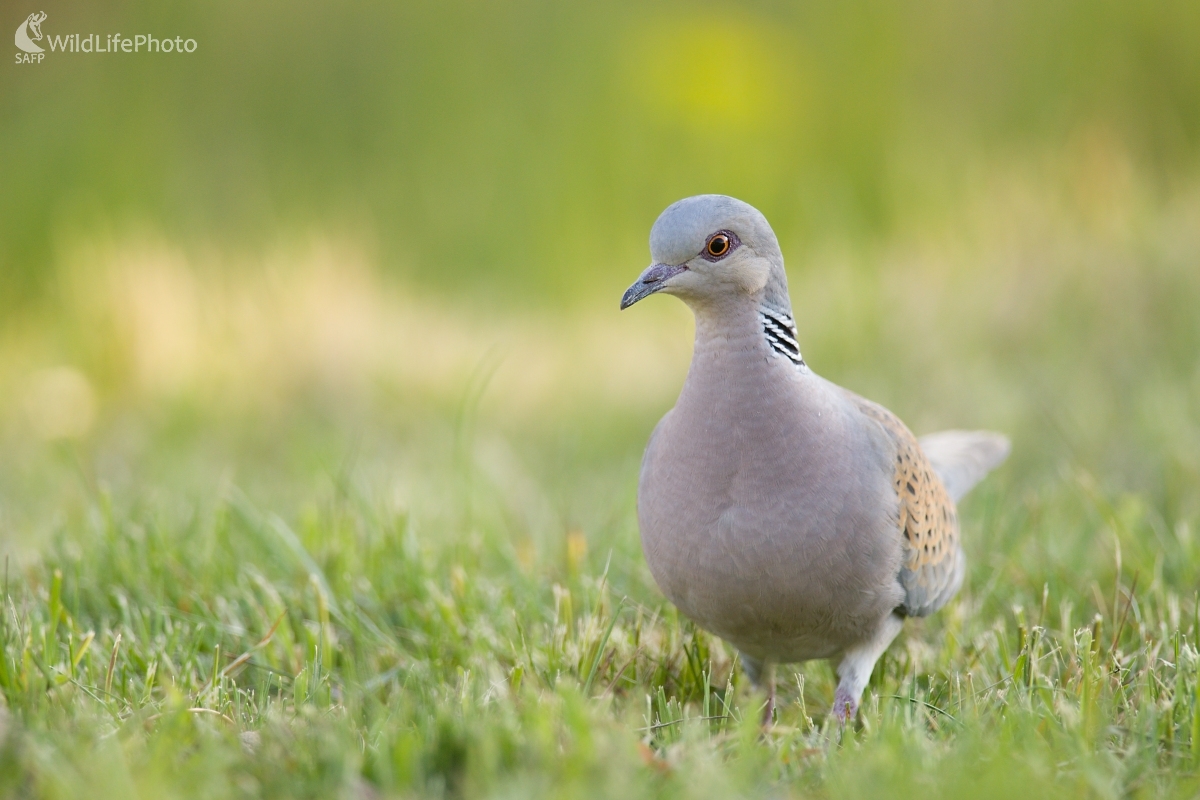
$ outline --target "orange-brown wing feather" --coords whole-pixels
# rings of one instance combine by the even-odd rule
[[[907,615],[922,616],[932,613],[949,601],[960,588],[965,568],[965,561],[959,538],[959,529],[955,504],[912,433],[894,414],[882,406],[850,393],[861,411],[879,424],[895,447],[894,486],[899,499],[899,528],[905,543],[904,561],[899,578],[906,594],[903,610]]]

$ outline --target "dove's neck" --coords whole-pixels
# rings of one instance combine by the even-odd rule
[[[785,293],[782,300],[773,300],[769,297],[746,303],[744,298],[724,305],[692,304],[696,322],[696,349],[724,346],[753,350],[755,344],[765,345],[769,353],[784,359],[797,369],[807,373],[808,369],[802,357],[797,337],[794,317]]]
[[[740,298],[740,302],[731,302],[724,306],[693,304],[696,326],[692,371],[723,373],[727,379],[747,368],[757,371],[759,366],[766,366],[768,375],[780,368],[808,374],[809,370],[802,357],[797,339],[794,319],[788,303],[758,301],[746,303],[746,298]]]
[[[800,352],[794,319],[788,306],[778,307],[764,302],[758,309],[758,316],[765,341],[774,353],[790,361],[794,367],[807,373],[808,368]]]
[[[828,417],[830,401],[825,383],[803,366],[791,327],[791,314],[777,307],[749,301],[736,308],[710,309],[693,307],[696,323],[693,357],[672,416],[672,430],[702,442],[717,451],[736,451],[742,455],[751,454],[767,463],[784,463],[791,457],[783,451],[793,449],[798,442],[818,441]],[[777,442],[779,419],[800,426],[785,443]]]

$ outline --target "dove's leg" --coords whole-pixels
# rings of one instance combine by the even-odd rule
[[[775,703],[775,683],[774,664],[757,660],[749,657],[743,653],[739,653],[744,671],[753,683],[760,688],[765,688],[768,694],[761,725],[765,727],[773,723]]]
[[[903,618],[894,613],[887,616],[880,626],[874,637],[845,651],[837,670],[840,681],[835,692],[834,705],[832,711],[841,724],[856,716],[861,696],[876,662],[898,634],[903,626]]]

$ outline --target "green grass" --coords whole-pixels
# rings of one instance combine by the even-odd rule
[[[655,595],[637,559],[627,492],[621,494],[611,550],[585,554],[577,533],[561,553],[522,564],[497,491],[450,472],[440,477],[455,483],[455,521],[432,527],[371,497],[355,480],[331,477],[290,523],[256,505],[233,483],[194,503],[173,496],[122,503],[103,490],[91,496],[35,563],[7,570],[0,682],[5,699],[4,790],[41,796],[651,796],[724,796],[764,792],[1005,796],[1032,783],[1049,796],[1190,795],[1196,792],[1200,714],[1195,608],[1196,554],[1186,526],[1163,532],[1162,549],[1138,546],[1138,537],[1153,536],[1154,516],[1132,497],[1114,504],[1079,475],[1065,475],[1020,498],[1002,477],[967,505],[967,530],[976,564],[965,596],[933,620],[913,625],[875,671],[858,727],[842,735],[826,716],[835,680],[827,665],[808,665],[783,681],[779,726],[764,737],[757,725],[762,697],[749,689],[726,648],[681,619]],[[1091,565],[1094,593],[1073,594],[1074,580],[1053,574],[1065,564]],[[1123,542],[1121,573],[1089,554]]]
[[[1179,0],[1135,4],[1092,0],[814,4],[538,3],[141,3],[51,7],[45,33],[145,31],[196,36],[196,56],[162,61],[53,54],[40,66],[0,71],[0,653],[0,795],[45,797],[270,797],[1195,796],[1200,793],[1200,160],[1200,4]],[[766,212],[784,246],[803,354],[816,371],[890,407],[917,432],[981,426],[1011,433],[1014,455],[961,508],[970,571],[960,597],[932,619],[910,623],[874,673],[857,726],[843,734],[826,722],[834,674],[818,662],[781,676],[780,725],[763,736],[756,696],[722,643],[695,629],[662,600],[641,558],[634,509],[638,460],[652,426],[673,401],[687,366],[690,318],[677,302],[656,298],[618,316],[616,298],[646,263],[645,233],[661,207],[689,193],[737,194]]]
[[[168,255],[83,255],[94,292],[64,286],[59,316],[4,342],[0,385],[14,401],[1,416],[0,515],[5,551],[0,656],[0,786],[13,797],[780,796],[1194,796],[1200,789],[1200,446],[1200,282],[1195,194],[1153,201],[1134,182],[1097,197],[1095,165],[1077,173],[1067,160],[1059,179],[1004,169],[984,176],[975,198],[938,225],[919,224],[878,251],[835,250],[789,266],[805,355],[818,371],[891,405],[918,430],[986,424],[1014,435],[1014,457],[967,499],[961,512],[971,571],[960,598],[931,619],[913,622],[876,668],[857,725],[842,734],[827,718],[835,677],[822,662],[782,673],[779,725],[764,736],[756,725],[763,697],[752,691],[724,645],[681,619],[657,592],[641,558],[633,507],[638,458],[650,427],[670,402],[686,363],[687,317],[668,301],[616,317],[614,292],[580,313],[516,319],[345,277],[333,288],[299,267],[262,287],[180,276]],[[27,401],[27,365],[67,361],[92,382],[97,408],[92,428],[46,442],[45,405]],[[423,340],[385,326],[420,310],[439,335]],[[249,335],[236,322],[259,301],[271,310]],[[138,281],[94,278],[141,263]],[[153,309],[184,309],[163,322]]]

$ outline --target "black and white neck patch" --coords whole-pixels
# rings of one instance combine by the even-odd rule
[[[809,370],[801,355],[796,337],[794,318],[790,315],[761,307],[760,313],[764,334],[768,344],[774,352],[786,358],[803,371]]]

